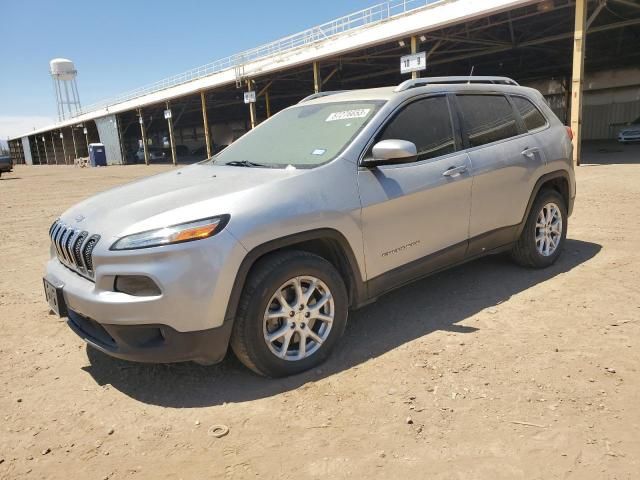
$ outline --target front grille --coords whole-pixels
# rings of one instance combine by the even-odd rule
[[[92,254],[93,250],[100,239],[100,235],[90,235],[89,232],[74,229],[64,224],[60,220],[56,220],[49,230],[49,234],[57,255],[58,260],[67,267],[86,277],[90,278],[94,278],[94,271]]]

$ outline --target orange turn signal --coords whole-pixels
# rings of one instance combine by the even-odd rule
[[[171,237],[170,243],[201,239],[206,238],[214,234],[220,222],[216,222],[211,224],[192,228],[185,230],[180,231],[175,234]]]

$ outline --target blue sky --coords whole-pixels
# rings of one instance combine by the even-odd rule
[[[3,0],[0,16],[0,140],[52,122],[56,116],[54,93],[48,70],[48,61],[56,56],[73,59],[79,72],[78,83],[82,104],[88,104],[281,37],[381,2],[374,0],[322,0],[314,3],[307,0],[237,1],[207,1],[185,0],[176,1],[98,0]]]

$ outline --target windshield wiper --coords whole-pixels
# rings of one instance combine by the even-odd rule
[[[233,161],[222,164],[224,166],[228,166],[249,167],[263,167],[272,168],[272,166],[245,160],[241,160],[243,161]]]

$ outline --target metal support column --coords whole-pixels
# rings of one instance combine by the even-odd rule
[[[266,117],[270,119],[271,113],[270,99],[269,90],[272,85],[274,81],[272,80],[271,80],[262,88],[260,92],[257,93],[256,98],[259,98],[264,95],[265,99],[265,103]]]
[[[207,158],[212,158],[212,148],[210,134],[208,119],[206,103],[206,99],[205,92],[201,90],[201,104],[203,120],[204,129],[204,133],[206,142]]]
[[[74,162],[75,164],[75,160],[78,158],[78,154],[76,141],[74,131],[75,126],[71,126],[70,129],[73,142],[74,154]]]
[[[573,160],[575,165],[580,165],[582,132],[582,103],[585,51],[587,7],[587,0],[576,0],[575,18],[574,41],[571,101],[571,126],[573,133]]]
[[[126,150],[124,144],[124,140],[120,121],[118,115],[115,115],[116,126],[117,128],[118,134],[118,138],[121,154],[121,158],[122,164],[127,164]]]
[[[313,63],[314,86],[314,92],[318,94],[321,90],[322,85],[321,80],[319,64],[316,60]]]
[[[271,114],[270,97],[270,95],[269,90],[266,90],[265,93],[265,102],[266,114],[267,118],[270,118]]]
[[[49,162],[49,159],[48,152],[46,144],[46,141],[44,136],[41,137],[44,145],[45,153],[45,157],[46,163],[48,166]]]
[[[61,141],[63,152],[63,158],[64,164],[68,164],[66,150],[64,139],[63,131],[61,129],[59,135]]]
[[[56,166],[58,163],[57,154],[55,146],[54,138],[54,134],[52,130],[51,132],[51,136],[52,146],[55,162]]]
[[[417,52],[417,37],[412,35],[411,40],[411,54],[416,54]],[[416,72],[412,72],[412,79],[417,79],[419,76],[419,72],[415,71]]]
[[[175,167],[177,164],[176,151],[175,146],[173,126],[173,120],[171,115],[167,119],[169,131],[171,151],[172,157],[172,162]],[[170,104],[167,100],[166,105],[166,109],[170,111]]]
[[[39,148],[37,136],[35,136],[34,139],[36,147],[36,150],[38,158],[38,164],[41,165],[41,156]]]
[[[257,123],[256,114],[256,107],[255,102],[251,102],[250,104],[249,102],[250,115],[251,129],[255,128]],[[253,80],[247,80],[247,90],[250,91],[254,89],[255,87],[255,81]]]
[[[139,121],[141,132],[143,147],[145,163],[147,165],[149,165],[149,160],[148,147],[144,119],[142,114],[142,110],[138,107],[138,113]]]

